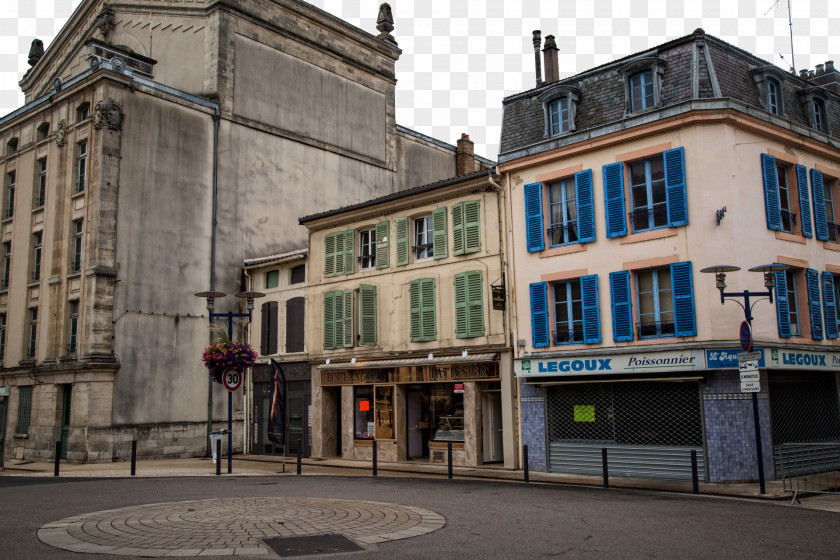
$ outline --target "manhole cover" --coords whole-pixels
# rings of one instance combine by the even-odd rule
[[[263,539],[264,543],[281,557],[289,557],[343,553],[361,551],[366,549],[340,534],[324,534],[316,535]]]

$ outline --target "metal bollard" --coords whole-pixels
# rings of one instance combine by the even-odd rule
[[[136,465],[137,445],[137,441],[132,439],[131,446],[131,476],[136,476]]]
[[[297,476],[301,475],[302,469],[302,440],[298,438],[297,443]]]
[[[61,441],[56,441],[55,450],[54,476],[59,476],[60,465],[61,449]]]
[[[603,479],[603,484],[604,488],[609,488],[608,473],[608,466],[607,449],[602,447],[602,457]]]
[[[692,479],[693,494],[699,494],[699,480],[697,462],[697,454],[696,450],[691,450],[691,457]]]
[[[523,464],[524,478],[524,482],[529,482],[529,467],[528,446],[523,444]]]
[[[451,479],[453,478],[453,464],[452,466],[453,458],[453,454],[452,441],[448,442],[447,441],[448,464],[448,478]]]
[[[373,472],[373,476],[376,477],[377,475],[377,441],[374,439],[372,442],[372,452]]]
[[[217,456],[216,465],[216,474],[218,477],[221,473],[221,464],[222,460],[221,451],[221,438],[216,440],[216,458]]]

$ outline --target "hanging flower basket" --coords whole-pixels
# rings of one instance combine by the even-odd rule
[[[222,374],[229,369],[233,369],[242,373],[245,368],[252,366],[256,362],[257,354],[249,344],[235,341],[226,341],[212,344],[205,349],[202,356],[202,360],[209,371],[211,376],[215,382],[221,382]]]

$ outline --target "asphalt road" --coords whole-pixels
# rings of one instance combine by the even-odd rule
[[[446,526],[430,534],[381,544],[356,556],[379,559],[409,559],[582,558],[837,558],[840,553],[840,514],[777,503],[635,491],[484,481],[364,477],[290,476],[267,477],[94,479],[0,477],[0,558],[126,559],[122,556],[78,554],[54,548],[38,541],[36,533],[41,525],[74,515],[140,504],[228,497],[300,497],[366,500],[427,508],[446,517]],[[351,555],[331,556],[336,559]]]

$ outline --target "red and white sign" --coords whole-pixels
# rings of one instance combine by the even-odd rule
[[[222,378],[222,382],[224,386],[228,391],[233,392],[239,389],[242,384],[243,376],[241,373],[234,369],[228,369],[223,373]]]
[[[464,393],[464,383],[454,383],[454,393]]]

